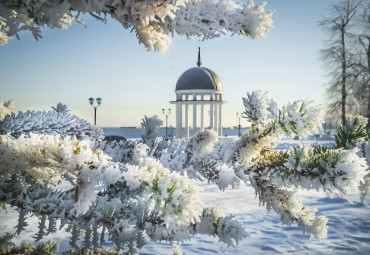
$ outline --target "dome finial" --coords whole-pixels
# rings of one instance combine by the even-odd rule
[[[200,67],[202,63],[201,62],[200,51],[200,47],[198,47],[198,59],[197,66]]]

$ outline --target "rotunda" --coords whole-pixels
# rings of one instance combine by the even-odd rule
[[[227,103],[222,100],[222,85],[218,76],[211,70],[201,66],[200,53],[200,49],[199,47],[197,67],[190,68],[180,76],[177,82],[175,91],[176,95],[176,101],[169,102],[176,105],[176,138],[188,138],[190,133],[189,112],[189,106],[191,106],[193,114],[192,127],[191,133],[194,135],[198,128],[215,130],[219,136],[222,136],[222,104]],[[205,110],[208,112],[209,120],[205,120]],[[198,116],[198,110],[200,110],[200,119]],[[200,121],[199,128],[197,125],[198,121]]]

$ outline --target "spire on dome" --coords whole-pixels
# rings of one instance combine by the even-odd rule
[[[200,46],[198,49],[198,59],[197,66],[200,67],[202,63],[201,64],[200,51]]]

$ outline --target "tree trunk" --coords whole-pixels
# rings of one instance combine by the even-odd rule
[[[367,111],[366,115],[368,119],[367,126],[366,125],[367,130],[370,130],[370,83],[369,85],[370,81],[370,36],[368,37],[367,38],[368,42],[366,51],[367,55],[367,76],[368,74],[367,84],[364,85],[367,86],[368,97],[367,100]]]
[[[367,87],[367,91],[368,95],[367,102],[367,115],[366,113],[368,120],[366,128],[369,130],[370,130],[370,87],[368,84]]]
[[[341,116],[342,124],[346,123],[345,122],[346,116],[346,101],[347,95],[346,91],[347,65],[346,58],[345,39],[345,35],[344,26],[341,30],[341,44],[342,48],[341,52],[342,68],[341,83],[341,87],[342,101],[341,99],[342,111]]]

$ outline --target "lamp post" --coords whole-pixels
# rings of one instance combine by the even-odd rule
[[[241,123],[240,125],[241,121],[241,113],[240,115],[237,111],[236,115],[238,118],[238,122],[239,120],[238,124],[239,134],[239,138],[241,135]]]
[[[164,113],[166,117],[166,139],[168,136],[168,117],[171,112],[171,109],[169,108],[168,107],[167,112],[163,107],[162,111],[163,115]]]
[[[97,107],[101,105],[101,103],[102,99],[100,97],[95,99],[97,103],[96,107],[95,105],[94,107],[94,97],[93,99],[92,97],[88,99],[90,104],[94,109],[94,125],[96,125],[96,113]]]

